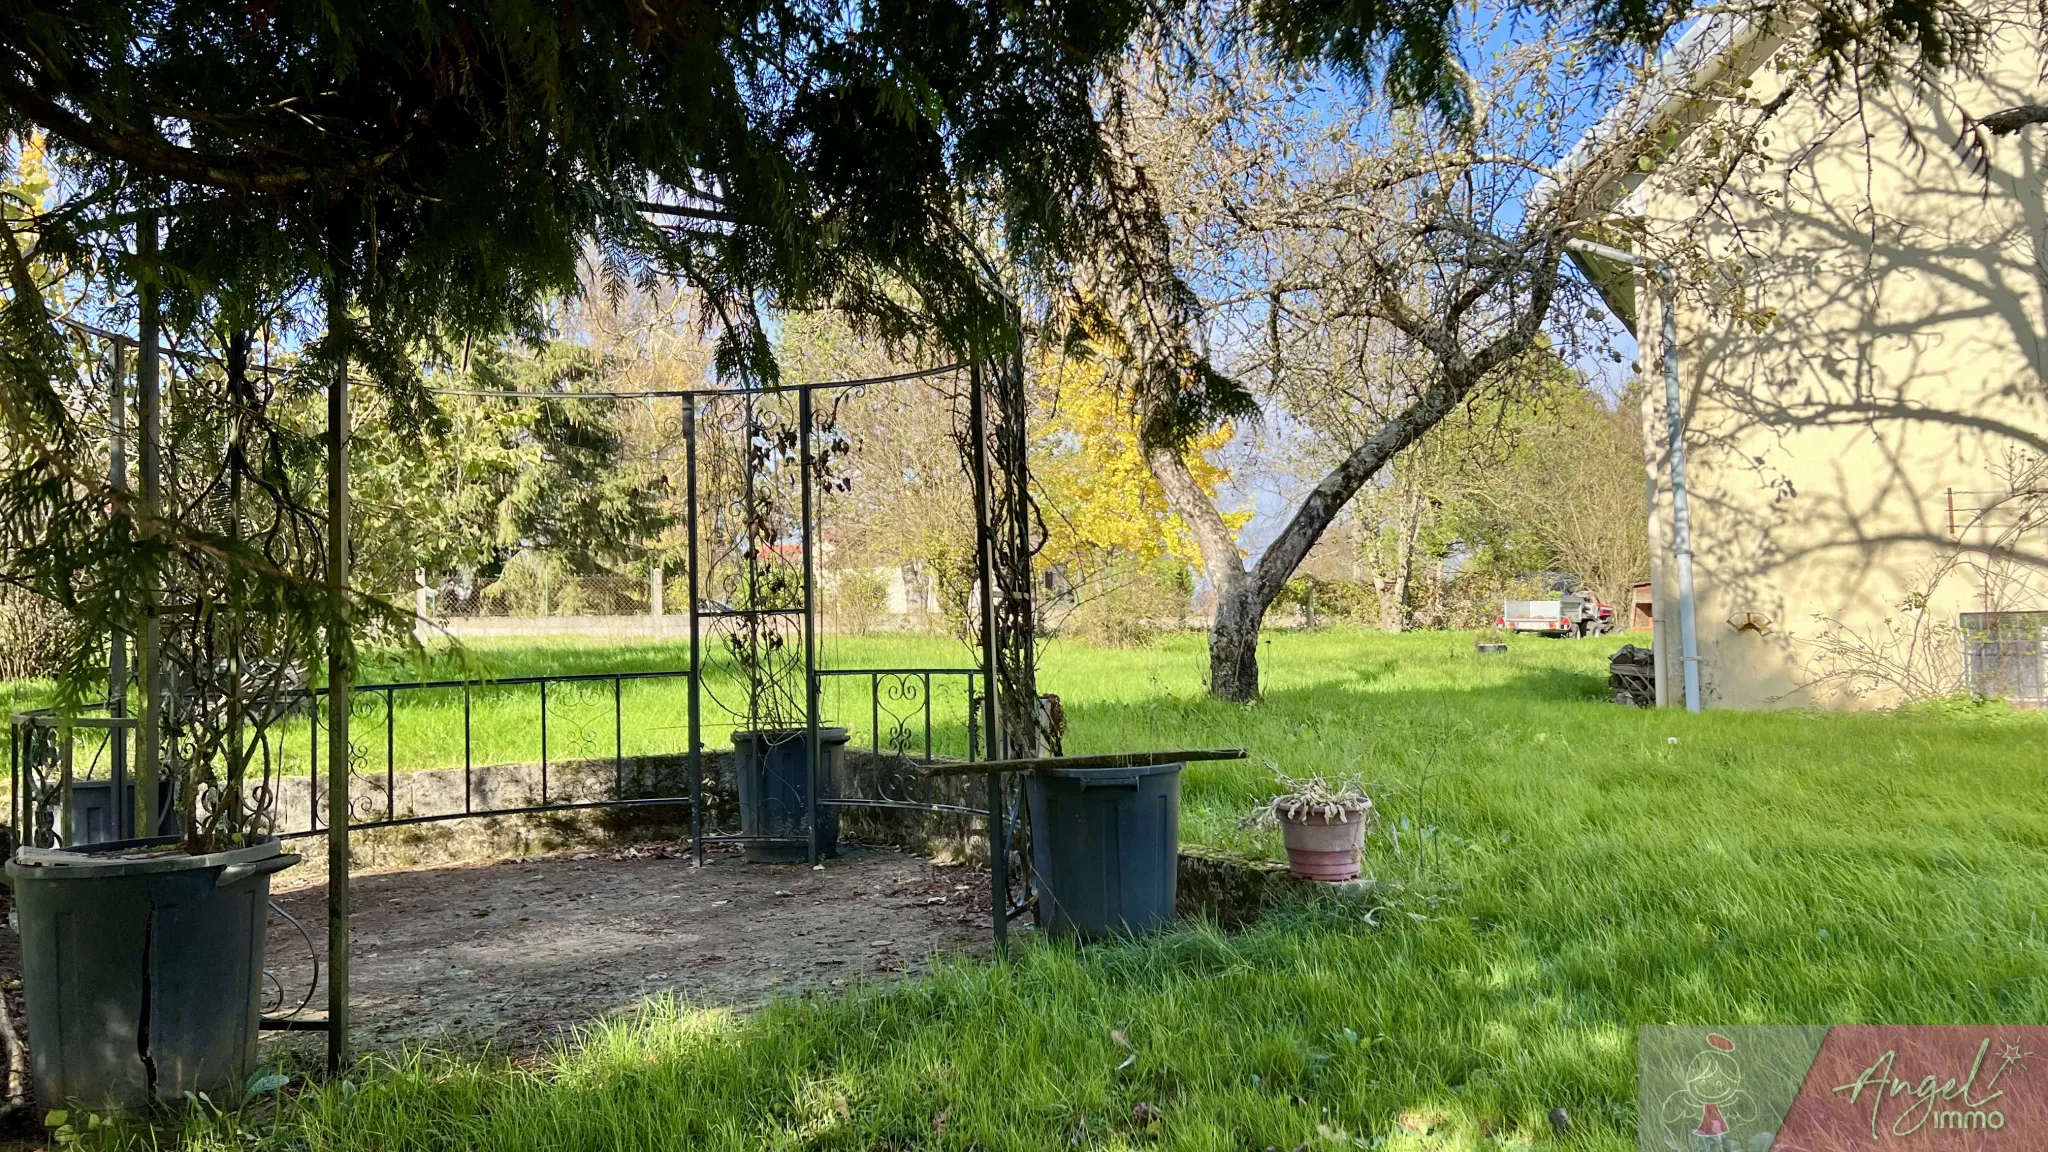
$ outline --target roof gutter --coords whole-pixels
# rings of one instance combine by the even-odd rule
[[[1595,163],[1610,163],[1611,168],[1590,191],[1589,199],[1599,201],[1612,185],[1641,174],[1634,162],[1647,143],[1685,119],[1707,101],[1706,88],[1730,76],[1745,76],[1769,58],[1782,37],[1773,29],[1747,17],[1723,14],[1703,16],[1666,52],[1642,99],[1614,107],[1584,134],[1554,169],[1553,184]],[[1572,245],[1567,255],[1633,335],[1637,329],[1632,277],[1619,275],[1615,266],[1634,267],[1640,263],[1620,249],[1600,244]],[[1618,163],[1614,165],[1615,151],[1633,143]],[[1621,203],[1627,193],[1614,195],[1608,203]]]

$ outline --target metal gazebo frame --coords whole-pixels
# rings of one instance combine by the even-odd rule
[[[1037,755],[1035,635],[1031,574],[1033,509],[1028,488],[1026,398],[1021,343],[970,359],[965,460],[973,495],[980,611],[976,622],[983,691],[975,722],[986,732],[980,746],[993,762]],[[798,401],[799,539],[802,571],[803,713],[811,765],[806,822],[811,862],[819,857],[820,675],[817,659],[817,464],[813,448],[813,397],[820,391],[896,382],[960,371],[957,364],[891,376],[772,387],[587,394],[632,399],[680,398],[689,482],[690,739],[692,831],[699,861],[702,853],[702,632],[706,618],[741,621],[754,641],[738,649],[759,676],[764,656],[759,638],[769,617],[789,617],[794,607],[751,598],[746,606],[703,611],[698,482],[699,408],[706,403],[794,393]],[[329,866],[329,974],[328,1057],[330,1067],[340,1068],[347,1049],[348,820],[330,820],[327,834]],[[1022,821],[1021,790],[1006,786],[1006,772],[986,773],[992,931],[999,946],[1006,940],[1008,919],[1023,910],[1024,900],[1011,900],[1008,866]],[[347,556],[346,476],[347,380],[340,372],[329,392],[328,448],[330,463],[330,568],[344,585]],[[330,650],[327,701],[330,764],[348,763],[349,679],[344,644]],[[347,812],[349,772],[329,772],[329,812]],[[757,517],[749,524],[748,561],[756,593],[762,541],[753,538]],[[754,499],[758,474],[750,447],[746,494]],[[895,807],[930,807],[913,801],[884,802]],[[759,703],[750,706],[750,721],[761,718]]]
[[[308,826],[285,836],[324,836],[328,863],[328,1015],[326,1021],[266,1021],[266,1025],[326,1031],[329,1067],[342,1067],[349,1039],[350,834],[353,830],[490,815],[659,804],[690,806],[693,847],[701,863],[704,843],[743,838],[705,829],[703,716],[706,631],[742,638],[727,646],[755,683],[772,682],[780,645],[763,642],[798,622],[802,652],[797,713],[808,739],[811,784],[804,819],[810,861],[819,857],[820,807],[838,805],[919,809],[982,817],[988,832],[992,930],[1000,947],[1010,919],[1029,906],[1028,853],[1022,846],[1022,792],[1009,773],[988,771],[985,806],[935,802],[905,794],[870,797],[825,795],[820,786],[822,691],[827,675],[866,676],[877,695],[884,677],[923,678],[927,755],[920,761],[896,742],[903,764],[930,767],[930,676],[965,673],[969,701],[970,759],[1013,762],[1039,754],[1031,572],[1035,515],[1028,491],[1026,400],[1021,346],[936,368],[881,377],[773,387],[575,394],[597,398],[679,400],[688,479],[690,644],[688,737],[689,795],[549,801],[546,790],[548,682],[610,680],[616,731],[624,682],[663,673],[605,673],[583,677],[538,678],[542,731],[542,804],[515,808],[474,807],[469,803],[467,738],[462,811],[400,817],[390,745],[394,699],[399,691],[460,690],[468,713],[468,683],[356,685],[347,629],[334,629],[328,642],[326,687],[304,687],[278,703],[310,719],[313,774],[307,781]],[[975,669],[823,669],[818,654],[819,456],[815,449],[814,398],[828,392],[949,375],[966,377],[964,428],[957,430],[975,517]],[[156,823],[167,705],[175,707],[157,649],[157,603],[146,599],[144,634],[134,637],[140,715],[126,716],[128,638],[114,638],[106,716],[61,718],[45,713],[16,713],[11,732],[15,829],[30,837],[59,827],[71,839],[73,732],[101,732],[116,835],[129,836]],[[760,465],[796,471],[796,538],[801,594],[793,604],[762,595],[761,557],[788,540],[764,536],[765,515],[748,517],[744,546],[749,575],[746,595],[712,607],[706,599],[699,456],[706,413],[735,404],[746,410],[747,500],[765,496]],[[112,475],[125,484],[126,404],[134,400],[144,509],[160,515],[163,468],[162,353],[153,293],[144,292],[138,337],[90,329],[86,335],[112,345]],[[349,377],[343,368],[328,381],[326,409],[327,557],[336,619],[346,621],[349,553]],[[382,699],[385,723],[385,809],[358,820],[350,790],[364,757],[351,744],[351,725],[360,704]],[[757,401],[793,397],[797,408],[795,444],[772,462],[763,457],[751,416]],[[323,711],[328,779],[317,779]],[[752,700],[745,719],[758,725],[773,712]],[[136,373],[132,398],[124,393],[131,349]],[[327,819],[322,829],[317,788],[325,783]],[[131,780],[138,812],[119,802]],[[880,747],[880,703],[875,701],[877,751]],[[271,797],[273,823],[282,803]]]

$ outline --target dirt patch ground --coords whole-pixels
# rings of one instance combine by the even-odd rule
[[[352,1005],[358,1046],[388,1049],[413,1041],[491,1042],[519,1054],[536,1051],[568,1029],[666,990],[698,1003],[751,1008],[779,992],[838,989],[856,981],[918,974],[939,954],[986,956],[991,952],[987,876],[964,866],[943,867],[891,847],[853,847],[824,866],[743,864],[736,848],[711,851],[702,869],[691,864],[686,843],[355,875],[353,883]],[[305,997],[314,972],[306,938],[273,913],[267,959],[289,1008]],[[300,922],[325,961],[325,886],[277,891],[274,900]],[[312,1051],[324,1041],[317,1033],[265,1034],[271,1043]],[[325,1016],[324,972],[304,1016]]]

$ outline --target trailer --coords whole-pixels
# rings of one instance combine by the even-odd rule
[[[1495,626],[1512,632],[1556,636],[1591,637],[1614,631],[1618,628],[1615,609],[1588,591],[1555,589],[1555,599],[1507,600]]]

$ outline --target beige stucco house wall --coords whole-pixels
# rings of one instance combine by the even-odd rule
[[[2048,387],[2044,387],[2048,244],[2042,185],[2048,127],[1991,142],[1981,169],[1966,151],[1962,116],[2044,101],[2041,45],[2017,25],[2000,28],[1983,77],[1957,77],[1943,94],[1906,87],[1789,98],[1756,138],[1763,162],[1739,170],[1710,206],[1691,165],[1714,131],[1755,114],[1692,100],[1669,161],[1615,189],[1615,214],[1642,220],[1642,252],[1675,260],[1685,275],[1676,310],[1703,703],[1706,707],[1879,706],[1961,685],[1960,612],[2048,608],[2048,580],[2040,579],[2048,538],[2028,525],[2048,512],[2031,490],[2048,488]],[[1664,415],[1660,293],[1648,275],[1637,275],[1629,305],[1653,402],[1645,406],[1660,685],[1665,703],[1681,703],[1671,480]],[[1767,103],[1787,82],[1775,67],[1788,49],[1752,38],[1728,78],[1750,99]]]

